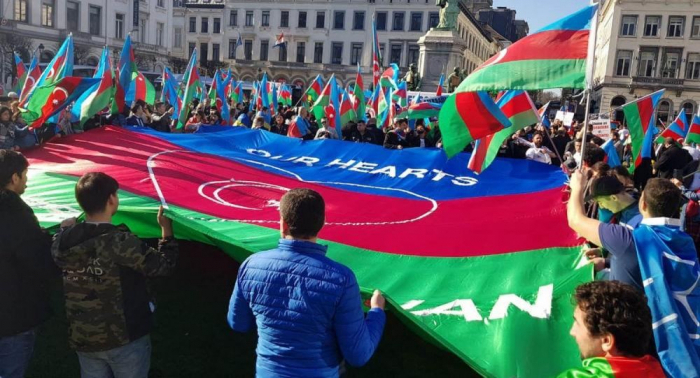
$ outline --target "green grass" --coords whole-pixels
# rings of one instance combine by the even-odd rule
[[[231,331],[226,322],[227,307],[238,267],[237,263],[217,249],[203,244],[183,242],[177,269],[174,275],[153,281],[158,307],[155,318],[156,326],[152,333],[153,351],[150,377],[253,377],[255,368],[255,349],[257,337],[254,333],[242,334]],[[348,368],[347,377],[479,377],[467,365],[454,355],[422,339],[414,334],[390,312],[380,346],[368,364],[361,368]],[[58,287],[53,298],[54,317],[41,327],[33,358],[27,373],[27,378],[62,377],[79,377],[79,367],[77,357],[67,344],[67,323],[64,312],[62,295]]]

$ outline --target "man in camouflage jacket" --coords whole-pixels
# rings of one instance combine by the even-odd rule
[[[154,306],[147,288],[147,277],[164,276],[173,271],[178,255],[177,244],[173,237],[171,220],[163,216],[162,206],[158,214],[158,221],[162,229],[162,238],[157,249],[151,248],[130,232],[126,226],[111,225],[111,218],[118,208],[117,181],[103,173],[88,173],[81,178],[76,187],[76,199],[86,214],[86,222],[77,224],[58,233],[52,246],[52,255],[56,263],[63,271],[67,318],[70,324],[69,333],[71,346],[78,352],[82,377],[147,377],[150,364],[150,333]]]

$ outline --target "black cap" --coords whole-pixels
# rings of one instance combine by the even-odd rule
[[[591,184],[590,188],[591,188],[590,194],[585,197],[585,202],[596,199],[596,197],[613,195],[618,194],[624,191],[624,186],[617,178],[610,176],[604,176],[594,180]]]

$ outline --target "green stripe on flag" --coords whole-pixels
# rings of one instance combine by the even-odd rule
[[[514,61],[503,63],[496,63],[472,73],[457,87],[457,92],[488,91],[494,91],[506,89],[512,89],[535,90],[557,88],[574,88],[583,89],[585,85],[585,76],[586,60],[569,59],[567,60],[536,60]]]
[[[452,94],[446,100],[439,113],[440,125],[439,125],[443,142],[443,148],[448,156],[453,156],[463,150],[467,144],[474,140],[458,109],[456,102],[457,96]]]

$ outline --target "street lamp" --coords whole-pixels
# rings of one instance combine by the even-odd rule
[[[38,47],[39,52],[38,63],[41,64],[42,55],[45,48],[43,44],[44,43],[40,43],[40,45]]]

